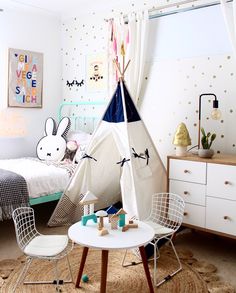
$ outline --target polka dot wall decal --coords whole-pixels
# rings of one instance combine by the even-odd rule
[[[187,75],[186,78],[189,79],[189,75]]]
[[[194,123],[194,127],[198,126],[197,125],[197,123]]]
[[[230,113],[233,113],[233,109],[230,109]]]
[[[195,66],[192,66],[192,69],[195,69]]]
[[[204,75],[206,73],[202,72],[201,74]]]
[[[231,57],[232,56],[227,56],[227,59],[230,59]]]
[[[235,73],[230,73],[231,76],[235,75],[233,74]]]
[[[210,57],[206,58],[209,60],[210,60]]]
[[[189,119],[187,118],[189,117],[185,117],[185,120]]]
[[[211,83],[209,86],[210,87],[212,87]]]
[[[206,117],[206,120],[209,120],[209,117]]]
[[[194,87],[197,87],[197,84],[194,84]]]
[[[224,135],[221,135],[221,138],[224,138]]]
[[[235,144],[233,144],[232,147],[235,147]]]
[[[215,77],[217,76],[213,75],[213,79],[217,78]]]
[[[228,92],[226,91],[228,90],[224,90],[224,93]]]
[[[222,68],[222,65],[219,65],[219,68]]]
[[[224,123],[224,120],[219,121],[222,123]]]

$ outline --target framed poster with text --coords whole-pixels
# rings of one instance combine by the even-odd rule
[[[43,75],[43,54],[35,52],[17,49],[9,48],[9,61],[8,84],[8,106],[11,107],[36,108],[42,108],[42,97]]]

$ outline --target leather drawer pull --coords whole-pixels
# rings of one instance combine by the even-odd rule
[[[184,172],[185,173],[192,173],[190,171],[185,169]]]
[[[188,191],[184,191],[184,195],[188,195],[190,193]]]

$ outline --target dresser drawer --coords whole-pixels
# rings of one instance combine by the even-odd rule
[[[203,227],[204,229],[205,225],[205,207],[200,206],[186,203],[185,205],[185,209],[183,223],[184,223],[196,226]]]
[[[207,195],[215,197],[219,197],[224,199],[228,199],[236,201],[236,166],[223,165],[219,164],[208,164],[207,169]]]
[[[199,205],[205,206],[205,193],[206,185],[199,184],[182,181],[174,180],[170,180],[169,183],[169,188],[170,192],[175,193],[179,195],[184,199],[186,203],[191,203]]]
[[[233,201],[216,198],[211,197],[207,197],[206,218],[206,228],[227,234],[230,234],[236,236],[236,202],[233,202]]]
[[[171,159],[170,161],[169,172],[169,178],[172,179],[180,180],[185,181],[198,183],[202,184],[206,184],[206,163],[202,162],[198,162],[179,160],[175,160]]]

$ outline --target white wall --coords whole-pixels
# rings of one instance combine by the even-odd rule
[[[216,153],[236,153],[236,133],[230,127],[236,123],[236,60],[232,53],[232,49],[229,41],[221,11],[219,5],[151,20],[148,60],[145,75],[141,108],[141,114],[160,154],[164,163],[166,163],[166,156],[174,152],[172,141],[176,130],[179,123],[184,122],[189,130],[193,146],[197,144],[198,116],[198,107],[199,95],[203,93],[213,93],[217,95],[222,113],[222,119],[216,122],[209,118],[212,107],[212,98],[203,97],[202,102],[202,125],[206,130],[217,134],[216,141],[212,144]]]
[[[7,107],[7,97],[8,55],[8,48],[12,48],[30,50],[44,53],[43,86],[43,105],[42,109],[11,108],[10,111],[18,114],[25,122],[27,127],[25,136],[20,139],[16,138],[7,139],[1,138],[0,143],[0,158],[35,155],[36,143],[43,134],[44,128],[44,121],[49,116],[56,118],[58,107],[61,101],[61,65],[60,48],[61,42],[60,38],[61,28],[59,19],[53,15],[43,13],[43,12],[16,5],[3,5],[4,11],[0,13],[0,58],[1,62],[0,71],[0,110],[4,112]]]

